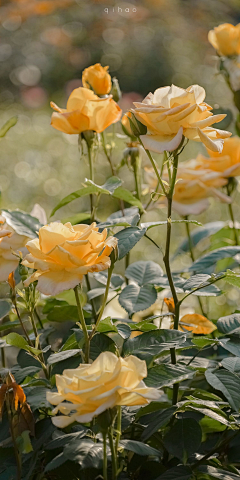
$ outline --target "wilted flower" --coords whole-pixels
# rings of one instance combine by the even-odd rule
[[[8,280],[8,275],[12,272],[17,268],[19,261],[17,257],[13,252],[22,252],[23,254],[27,253],[25,246],[29,238],[25,236],[17,234],[12,227],[8,225],[4,216],[0,216],[0,282]]]
[[[181,317],[180,322],[181,326],[180,329],[184,329],[190,331],[195,334],[209,334],[213,332],[213,331],[217,329],[216,325],[205,317],[205,316],[198,314],[194,313],[192,314],[187,314]]]
[[[109,93],[111,89],[112,85],[111,77],[108,72],[109,66],[102,67],[100,63],[91,66],[85,69],[82,74],[82,79],[83,87],[87,88],[91,88],[95,94],[100,95],[105,95]]]
[[[208,35],[208,39],[211,44],[217,51],[221,55],[225,56],[240,55],[240,24],[234,26],[228,23],[220,25],[209,31]]]
[[[39,229],[39,238],[29,241],[26,245],[29,252],[22,263],[26,266],[37,270],[24,282],[26,286],[38,279],[38,290],[47,295],[55,295],[63,291],[77,286],[82,280],[84,275],[90,272],[95,272],[108,269],[110,265],[110,254],[117,244],[117,239],[114,237],[107,237],[107,228],[100,233],[95,223],[90,225],[82,224],[72,226],[69,222],[65,224],[54,222]]]
[[[121,119],[121,110],[117,103],[109,96],[104,98],[100,98],[89,89],[81,87],[73,90],[68,100],[66,109],[59,108],[55,103],[51,102],[51,106],[57,113],[52,113],[51,125],[58,130],[68,134],[80,134],[80,133],[88,130],[92,130],[99,133],[103,132],[107,127]]]
[[[147,388],[143,380],[147,375],[147,370],[146,363],[134,356],[130,356],[125,358],[119,358],[111,352],[103,352],[99,356],[91,365],[81,365],[75,369],[64,370],[63,375],[56,375],[56,384],[58,392],[47,392],[47,398],[50,403],[57,406],[53,411],[54,416],[59,412],[63,414],[52,419],[53,423],[58,427],[63,428],[76,421],[81,423],[85,423],[89,422],[95,417],[103,412],[116,406],[132,406],[148,404],[151,400],[158,401],[161,396],[161,392],[154,388]]]
[[[148,128],[148,134],[140,136],[145,148],[152,151],[160,153],[164,151],[173,151],[177,149],[181,142],[183,136],[194,141],[201,142],[209,149],[216,152],[221,152],[224,138],[231,136],[230,132],[220,130],[211,126],[221,121],[227,115],[223,114],[213,115],[211,111],[213,108],[204,102],[205,96],[205,89],[197,85],[190,86],[186,90],[173,85],[157,89],[154,94],[149,93],[142,103],[136,102],[134,104],[136,108],[132,110],[137,119]]]
[[[231,203],[231,199],[221,191],[218,189],[227,184],[227,180],[223,177],[221,173],[212,171],[207,169],[199,169],[195,159],[190,161],[181,163],[178,168],[177,177],[177,181],[175,185],[173,200],[173,209],[180,215],[184,216],[192,214],[200,214],[209,207],[208,197],[216,197],[224,202]],[[154,191],[157,185],[157,180],[153,169],[149,168],[145,168],[146,178],[151,190]],[[156,203],[163,206],[166,204],[166,197],[161,196]],[[164,170],[162,178],[167,181],[168,179],[167,172]]]

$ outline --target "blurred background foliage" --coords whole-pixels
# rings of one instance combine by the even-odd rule
[[[215,107],[229,108],[234,112],[231,94],[220,75],[216,75],[216,59],[214,51],[207,39],[208,31],[218,24],[228,22],[235,24],[240,22],[240,0],[161,0],[121,1],[99,0],[3,0],[0,4],[0,126],[12,116],[18,115],[18,123],[1,142],[0,156],[1,168],[0,172],[1,206],[7,208],[18,208],[30,211],[34,203],[39,203],[49,214],[53,207],[66,195],[80,188],[81,183],[88,174],[87,162],[84,156],[80,159],[77,136],[65,135],[50,126],[51,109],[49,105],[51,99],[63,108],[72,90],[81,85],[81,73],[84,68],[97,62],[109,66],[111,75],[118,78],[123,95],[120,104],[124,112],[131,106],[132,102],[143,98],[148,92],[172,83],[185,88],[194,83],[202,85],[207,91],[207,102]],[[231,311],[238,298],[238,291],[232,288],[229,295],[214,298],[212,316],[217,319],[226,303],[226,311]],[[203,222],[228,218],[226,205],[213,201],[210,209],[196,219]],[[88,209],[88,198],[71,203],[55,215],[55,219],[62,219]],[[110,174],[108,163],[100,150],[95,166],[95,182],[101,185]],[[107,135],[108,143],[118,144],[113,154],[113,161],[116,166],[121,160],[126,140],[114,134],[110,128]],[[151,243],[145,240],[134,250],[133,259],[156,259],[156,253]],[[114,210],[118,209],[118,205],[103,199],[100,205],[99,216],[102,220]],[[183,159],[193,158],[200,151],[204,153],[203,146],[190,141],[184,152]],[[125,165],[119,175],[125,180],[124,186],[134,190],[133,179]],[[173,244],[185,236],[184,226],[176,226]],[[166,218],[165,210],[148,213],[148,220]],[[165,238],[159,238],[159,231],[154,231],[151,236],[162,244]],[[240,197],[238,192],[233,203],[235,210]],[[188,262],[187,255],[177,262]],[[201,244],[202,253],[207,245]],[[121,127],[117,126],[116,131],[121,133]]]

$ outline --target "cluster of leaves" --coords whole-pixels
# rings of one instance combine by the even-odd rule
[[[120,305],[127,311],[128,318],[102,318],[91,341],[90,358],[94,361],[102,351],[118,352],[124,357],[132,354],[146,361],[149,373],[145,381],[147,386],[163,389],[161,400],[144,407],[122,407],[122,434],[118,449],[121,468],[119,480],[143,479],[156,480],[224,479],[233,480],[240,478],[239,457],[240,434],[239,430],[240,388],[240,313],[236,312],[228,316],[212,320],[218,328],[210,335],[194,335],[182,326],[181,331],[159,328],[155,321],[167,314],[147,315],[140,323],[133,322],[133,315],[137,312],[146,310],[156,302],[157,293],[169,287],[167,278],[159,265],[151,261],[139,261],[128,265],[124,276],[112,273],[108,299],[118,297]],[[15,277],[19,288],[17,296],[17,308],[23,321],[28,327],[33,345],[29,346],[21,331],[21,325],[9,297],[0,301],[1,329],[2,338],[0,345],[1,350],[14,346],[19,349],[16,363],[11,369],[15,384],[26,396],[26,402],[17,404],[13,412],[3,408],[0,435],[0,480],[8,480],[17,478],[16,456],[9,422],[15,418],[23,418],[23,405],[28,406],[28,414],[35,425],[34,429],[22,421],[16,437],[17,447],[20,452],[22,476],[23,480],[44,479],[72,479],[93,480],[102,475],[103,451],[102,437],[97,422],[81,425],[75,423],[63,430],[56,429],[51,420],[51,407],[46,398],[46,390],[55,388],[55,374],[61,374],[65,368],[75,368],[81,363],[84,346],[84,337],[78,322],[78,310],[70,294],[62,295],[57,298],[36,298],[35,307],[38,333],[40,337],[36,338],[28,324],[28,317],[20,275],[17,270]],[[206,296],[218,296],[223,292],[215,283],[225,281],[234,286],[240,287],[240,276],[231,270],[218,268],[226,257],[237,266],[240,250],[240,246],[223,246],[197,259],[187,270],[173,274],[174,283],[183,302],[189,295]],[[166,222],[140,224],[138,211],[135,205],[112,215],[98,227],[110,229],[119,239],[118,258],[124,258],[146,233],[148,229]],[[82,293],[81,299],[86,322],[90,332],[95,316],[101,305],[107,282],[107,272],[98,272],[93,275],[91,282],[95,282],[94,288]],[[7,212],[8,220],[18,233],[34,237],[39,226],[34,218],[21,211]],[[192,245],[196,246],[200,241],[221,232],[224,237],[226,226],[221,222],[214,222],[193,230],[191,237]],[[111,179],[102,187],[91,185],[91,193],[99,193],[99,188],[111,195],[121,187],[116,179]],[[0,390],[0,399],[2,403],[10,369],[2,368],[0,372],[2,383]],[[184,241],[175,253],[175,257],[188,251],[190,242]],[[175,384],[179,385],[178,403],[172,405],[173,389]],[[174,348],[177,354],[177,364],[171,364],[171,353]],[[111,458],[109,446],[107,446],[109,477],[111,473]],[[10,384],[9,393],[14,394]]]

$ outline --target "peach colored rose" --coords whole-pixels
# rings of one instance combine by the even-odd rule
[[[110,265],[110,260],[109,256],[112,251],[117,245],[117,239],[114,237],[107,237],[107,230],[105,229],[100,233],[95,223],[90,225],[82,224],[72,226],[71,223],[61,224],[63,223],[54,222],[39,229],[39,238],[29,241],[26,245],[29,252],[23,261],[23,265],[36,270],[25,282],[26,286],[38,279],[38,290],[47,295],[55,295],[65,290],[73,288],[81,282],[85,273],[106,270]]]
[[[109,66],[102,67],[100,63],[91,66],[85,69],[82,74],[82,79],[83,87],[87,88],[91,88],[95,94],[100,95],[105,95],[109,93],[111,89],[112,85],[111,77],[108,72]]]
[[[216,152],[221,152],[224,139],[232,135],[230,132],[219,130],[211,126],[221,121],[227,115],[223,114],[213,115],[211,111],[213,108],[204,102],[205,96],[205,90],[201,87],[197,85],[190,86],[186,90],[173,85],[157,89],[154,94],[149,93],[142,103],[134,102],[135,107],[132,111],[138,120],[147,127],[148,131],[146,135],[139,136],[145,148],[158,153],[165,151],[173,151],[177,149],[182,140],[183,136],[194,141],[201,142],[209,149]]]
[[[109,96],[105,98],[100,98],[89,89],[81,87],[73,90],[68,100],[66,109],[59,108],[55,103],[51,102],[51,107],[57,111],[52,114],[51,125],[56,129],[68,134],[80,134],[80,133],[88,130],[92,130],[99,133],[103,132],[108,126],[120,120],[122,111],[116,102]]]
[[[119,358],[111,352],[103,352],[99,356],[91,365],[87,364],[82,365],[80,364],[78,368],[64,371],[62,375],[56,375],[56,384],[58,392],[47,392],[47,398],[50,403],[57,406],[53,411],[54,416],[59,412],[63,415],[54,417],[52,420],[55,425],[60,428],[64,428],[73,422],[88,423],[95,417],[103,412],[116,406],[126,406],[147,405],[151,400],[158,401],[161,396],[161,392],[154,388],[147,388],[143,380],[147,375],[147,370],[146,363],[134,356],[129,356],[125,358]]]

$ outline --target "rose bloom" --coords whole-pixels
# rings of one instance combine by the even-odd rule
[[[56,129],[68,134],[80,134],[80,133],[88,130],[92,130],[98,133],[102,132],[110,125],[120,120],[122,111],[116,102],[115,102],[110,95],[105,98],[99,98],[93,91],[86,88],[79,87],[71,93],[68,100],[66,109],[59,108],[55,103],[51,102],[51,106],[57,112],[52,114],[51,125]]]
[[[24,259],[23,264],[28,267],[37,270],[24,282],[26,286],[38,279],[38,290],[44,294],[49,295],[55,295],[63,291],[75,287],[83,280],[83,276],[89,272],[95,272],[108,269],[111,263],[109,256],[112,251],[117,245],[117,239],[114,237],[107,237],[107,228],[100,233],[95,223],[90,225],[82,224],[72,226],[69,222],[65,224],[54,222],[39,229],[39,238],[30,241],[25,245],[30,253]]]
[[[218,197],[222,202],[231,203],[231,199],[218,189],[227,184],[227,179],[223,177],[220,173],[205,169],[198,169],[195,160],[190,160],[179,165],[177,175],[177,182],[175,185],[172,208],[181,216],[186,216],[192,214],[200,214],[208,208],[209,204],[208,197]],[[146,179],[150,187],[150,191],[154,191],[157,185],[157,178],[152,168],[145,168],[146,175]],[[156,203],[160,206],[166,206],[166,198],[161,196],[159,200]],[[165,169],[162,177],[164,181],[168,181],[167,171]]]
[[[15,271],[19,263],[19,259],[12,252],[20,252],[25,255],[28,252],[25,246],[29,238],[25,236],[17,234],[12,227],[8,225],[5,218],[1,214],[0,219],[0,282],[7,281],[8,277],[11,272]]]
[[[111,89],[112,85],[111,78],[110,74],[108,72],[109,66],[102,67],[100,63],[91,66],[85,69],[82,74],[82,83],[85,88],[92,88],[96,95],[105,95],[109,93]]]
[[[165,151],[175,151],[180,144],[183,136],[194,141],[201,142],[209,149],[216,152],[221,152],[224,138],[231,136],[230,132],[220,130],[211,126],[221,121],[227,115],[223,114],[213,115],[211,111],[213,108],[204,102],[205,96],[205,90],[201,87],[197,85],[190,86],[186,90],[173,85],[157,89],[154,94],[149,93],[142,103],[134,102],[135,107],[132,111],[138,120],[147,127],[148,131],[146,135],[139,136],[145,148],[158,153]]]
[[[212,171],[221,173],[222,176],[226,178],[240,175],[240,138],[237,136],[235,136],[225,140],[222,152],[219,154],[208,151],[210,158],[208,158],[200,154],[197,157],[195,163],[195,168],[200,170],[207,169]]]
[[[118,406],[128,406],[147,405],[151,400],[158,401],[163,393],[154,388],[147,388],[143,380],[147,375],[147,370],[146,363],[134,356],[129,356],[125,358],[119,358],[111,352],[103,352],[99,356],[91,365],[81,364],[75,369],[64,370],[62,375],[56,375],[56,384],[58,392],[47,392],[47,400],[56,407],[53,411],[54,416],[59,412],[63,414],[52,419],[53,422],[57,427],[64,428],[73,422],[88,423],[95,417],[108,409]]]
[[[211,44],[220,55],[226,56],[239,55],[240,53],[240,24],[234,26],[231,24],[226,23],[220,25],[209,31],[208,35],[208,39]]]

